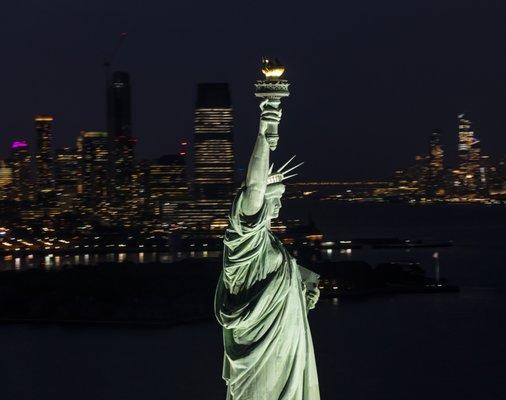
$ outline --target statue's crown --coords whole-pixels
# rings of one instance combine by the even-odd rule
[[[286,175],[300,166],[305,163],[302,162],[290,168],[285,170],[285,169],[289,164],[295,157],[294,155],[274,173],[272,173],[274,165],[275,164],[271,164],[269,171],[269,175],[267,179],[267,185],[281,182],[292,177],[296,176],[298,174]]]

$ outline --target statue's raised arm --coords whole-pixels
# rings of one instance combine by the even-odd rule
[[[273,100],[265,99],[260,105],[261,112],[259,130],[255,145],[248,165],[246,180],[244,199],[241,204],[242,212],[246,215],[255,215],[261,208],[264,201],[269,173],[269,159],[270,145],[265,134],[268,127],[274,124],[279,124],[282,112],[279,106],[279,100]]]
[[[247,172],[244,199],[241,204],[241,212],[245,215],[254,215],[260,210],[264,202],[265,195],[268,190],[267,186],[269,173],[269,150],[274,151],[277,146],[279,138],[278,133],[278,128],[282,115],[281,102],[281,98],[289,96],[289,83],[282,78],[285,69],[277,59],[271,59],[263,57],[262,62],[262,69],[265,79],[257,81],[255,85],[256,89],[255,96],[263,99],[260,104],[261,111],[259,129],[258,135],[253,152],[250,159]],[[271,189],[281,189],[273,186]]]

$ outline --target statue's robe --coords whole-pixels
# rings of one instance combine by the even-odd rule
[[[320,400],[319,389],[312,339],[307,318],[305,290],[295,259],[291,257],[280,241],[270,232],[266,204],[255,216],[247,216],[240,213],[244,190],[240,190],[234,202],[230,217],[230,224],[224,239],[224,249],[223,270],[216,290],[215,311],[219,323],[223,326],[224,350],[223,377],[227,384],[227,400]]]

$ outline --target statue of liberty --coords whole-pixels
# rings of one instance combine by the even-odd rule
[[[282,67],[264,60],[264,72],[268,80],[257,83],[257,97],[263,97],[259,133],[249,163],[245,182],[234,199],[229,219],[230,223],[224,238],[223,270],[217,287],[215,299],[215,314],[223,328],[224,348],[223,377],[227,385],[227,400],[320,400],[319,388],[312,340],[306,312],[315,306],[319,296],[317,285],[318,275],[300,266],[270,230],[270,221],[278,216],[285,187],[282,182],[295,167],[287,168],[287,163],[275,172],[269,165],[270,151],[276,148],[278,140],[277,129],[281,116],[279,85],[283,85],[287,96],[287,81],[268,79],[280,77]],[[270,91],[268,95],[258,93],[267,87]]]

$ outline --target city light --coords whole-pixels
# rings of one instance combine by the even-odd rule
[[[25,148],[28,147],[28,142],[24,140],[15,140],[17,141],[13,141],[11,145],[11,149]]]
[[[89,130],[78,133],[74,146],[54,149],[54,116],[37,114],[34,118],[36,145],[32,147],[22,138],[10,143],[10,157],[0,162],[0,201],[4,201],[8,212],[0,232],[1,252],[81,252],[85,249],[116,251],[169,249],[175,236],[186,249],[213,251],[229,224],[228,215],[237,186],[233,140],[234,118],[229,87],[226,83],[204,83],[199,85],[194,112],[194,137],[191,150],[189,141],[182,137],[175,152],[148,160],[135,160],[135,148],[137,141],[132,132],[130,78],[127,72],[113,73],[108,82],[107,131]],[[287,182],[285,195],[286,199],[301,199],[310,201],[358,203],[403,203],[411,205],[430,205],[435,203],[504,205],[506,201],[506,160],[502,159],[495,163],[483,152],[472,122],[466,114],[458,114],[456,121],[454,137],[457,160],[456,165],[449,165],[439,130],[435,129],[427,133],[427,152],[413,156],[413,164],[393,172],[390,180],[331,181],[323,180]],[[329,241],[316,229],[294,235],[292,230],[301,226],[299,222],[279,220],[271,226],[287,246],[312,246],[316,243],[324,249],[338,249],[347,256],[352,253],[352,240]],[[285,68],[266,58],[263,69],[266,78],[278,79],[283,75]],[[192,163],[186,158],[192,153]]]

